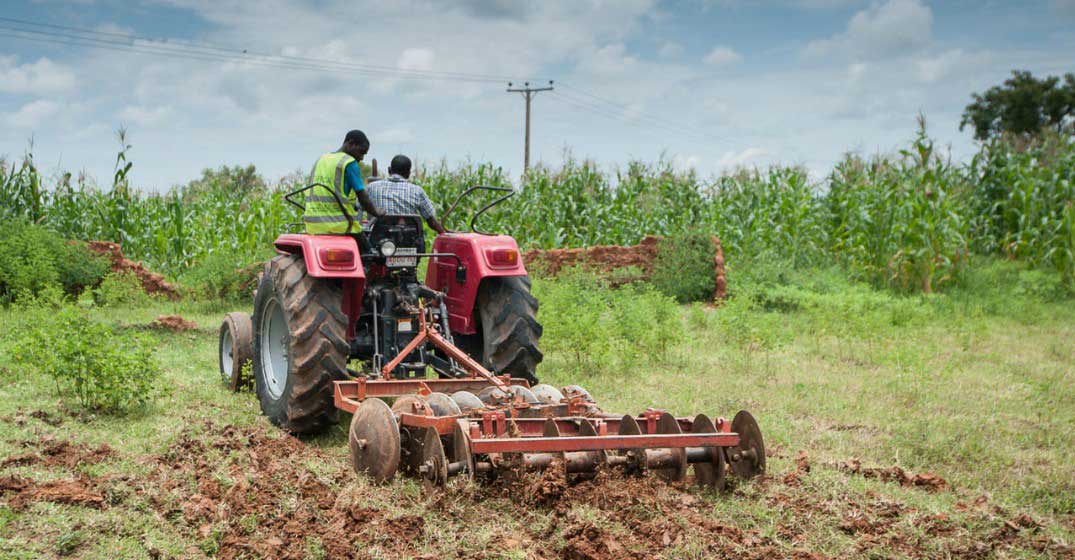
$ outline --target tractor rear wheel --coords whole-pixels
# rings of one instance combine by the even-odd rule
[[[480,321],[479,330],[482,343],[472,345],[480,347],[480,355],[475,356],[486,367],[500,374],[509,374],[514,378],[525,378],[532,385],[537,385],[536,368],[543,358],[538,342],[543,330],[536,318],[539,303],[530,293],[530,277],[503,277],[489,279],[482,285],[477,298],[477,310]]]
[[[349,352],[346,336],[347,318],[341,307],[343,292],[335,280],[313,278],[307,275],[305,263],[301,256],[289,254],[275,257],[267,264],[255,296],[253,321],[254,333],[254,372],[256,392],[263,412],[272,423],[296,434],[310,434],[322,431],[336,421],[337,413],[333,400],[333,380],[345,378]]]

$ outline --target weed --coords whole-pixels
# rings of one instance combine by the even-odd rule
[[[696,227],[684,232],[673,235],[662,240],[659,245],[651,281],[658,290],[681,303],[710,300],[713,296],[713,288],[715,280],[715,270],[713,262],[715,249],[712,239],[712,234],[702,229]]]
[[[13,354],[18,363],[30,366],[52,377],[58,394],[62,396],[70,392],[84,408],[120,415],[135,410],[146,404],[154,395],[154,383],[159,374],[159,367],[153,358],[153,343],[143,335],[119,332],[90,318],[85,310],[68,306],[55,313],[42,312],[32,316],[32,322],[24,326],[14,343]]]
[[[93,293],[94,302],[103,306],[143,306],[149,303],[151,296],[145,292],[142,282],[137,275],[129,271],[118,271],[107,274]]]

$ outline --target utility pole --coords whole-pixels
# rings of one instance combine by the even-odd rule
[[[553,82],[551,79],[546,87],[530,87],[529,82],[524,82],[523,88],[513,88],[513,82],[508,82],[507,92],[515,92],[522,93],[526,101],[525,118],[524,170],[524,175],[528,170],[529,166],[530,146],[531,99],[539,92],[553,90]]]

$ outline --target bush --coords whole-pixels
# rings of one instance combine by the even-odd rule
[[[131,271],[117,271],[107,274],[93,293],[93,299],[98,305],[107,306],[129,305],[133,306],[146,305],[152,301],[151,296],[146,293],[139,277]]]
[[[197,263],[181,277],[181,281],[186,285],[194,289],[196,295],[223,301],[236,299],[243,295],[243,289],[251,284],[260,269],[257,265],[257,259],[252,263],[246,259],[221,251],[209,255]]]
[[[616,289],[609,287],[606,281],[580,271],[567,271],[556,278],[534,281],[534,294],[541,302],[540,319],[544,327],[543,344],[547,352],[564,354],[578,371],[593,372],[603,371],[614,372],[638,361],[654,359],[662,362],[671,341],[681,332],[674,326],[679,317],[679,308],[672,299],[646,284],[631,284]]]
[[[58,287],[70,295],[77,295],[87,288],[98,284],[110,267],[108,260],[88,250],[83,243],[64,241],[60,235],[46,228],[21,220],[7,220],[0,223],[0,253],[3,257],[0,261],[0,302],[10,302],[20,297],[35,297],[43,290],[50,287]]]
[[[694,229],[665,239],[660,242],[651,282],[658,290],[681,303],[712,300],[714,291],[715,279],[714,256],[715,248],[712,241],[712,235],[701,229]]]
[[[160,375],[159,367],[153,358],[153,343],[143,335],[135,335],[118,332],[111,327],[92,320],[85,311],[68,305],[57,313],[38,313],[33,322],[27,324],[15,341],[13,354],[17,362],[37,369],[54,379],[57,393],[62,396],[72,392],[80,405],[88,409],[113,414],[123,414],[144,406],[154,396],[154,383]]]

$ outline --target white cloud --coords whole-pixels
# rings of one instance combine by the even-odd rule
[[[719,168],[734,168],[746,165],[750,161],[768,155],[768,151],[759,147],[750,147],[738,152],[732,151],[725,152],[718,161]]]
[[[722,65],[735,63],[742,60],[742,56],[737,52],[731,48],[726,46],[719,46],[710,51],[703,59],[704,62],[711,65]]]
[[[67,91],[74,87],[76,82],[74,72],[68,67],[54,62],[48,58],[40,58],[36,62],[19,65],[16,58],[12,56],[6,57],[0,55],[0,92],[20,94],[43,94]]]
[[[921,49],[932,41],[933,15],[931,9],[919,0],[889,0],[882,4],[876,4],[853,15],[849,21],[846,30],[827,39],[810,42],[803,51],[806,56],[819,58],[837,56],[856,58],[872,57],[883,58]]]
[[[172,111],[171,107],[157,106],[159,107],[149,107],[138,105],[131,105],[126,107],[119,113],[119,117],[124,124],[129,123],[148,127],[161,125],[172,115]]]
[[[28,129],[38,126],[46,119],[56,114],[59,109],[59,105],[51,101],[40,99],[28,103],[24,105],[16,112],[4,115],[3,121],[13,128]]]
[[[672,58],[677,57],[683,54],[684,50],[683,46],[681,44],[670,41],[663,44],[658,51],[658,55],[663,58]]]
[[[402,52],[397,62],[397,67],[404,70],[421,71],[432,71],[436,69],[434,65],[436,58],[435,52],[431,49],[427,48],[406,48]]]

